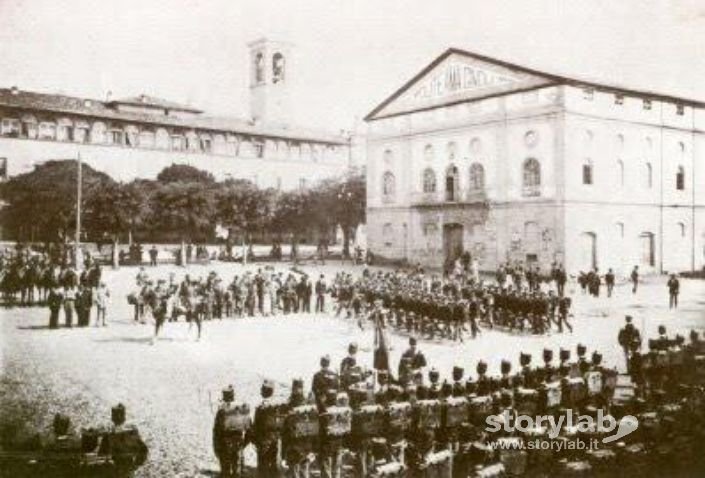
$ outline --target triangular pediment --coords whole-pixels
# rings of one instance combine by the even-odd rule
[[[366,119],[372,119],[427,109],[440,106],[518,91],[555,83],[555,79],[549,75],[459,50],[448,50],[398,91],[369,114]]]

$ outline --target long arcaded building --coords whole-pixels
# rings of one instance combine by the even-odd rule
[[[7,177],[31,171],[36,164],[52,159],[75,159],[80,154],[83,161],[119,180],[130,180],[134,178],[154,178],[163,168],[172,164],[188,164],[213,173],[218,179],[235,178],[248,179],[260,186],[287,190],[306,187],[320,179],[344,173],[350,162],[350,138],[343,134],[315,131],[292,124],[290,107],[292,56],[290,44],[262,39],[249,44],[250,98],[251,117],[244,119],[207,116],[198,108],[144,95],[134,97],[99,100],[23,90],[16,87],[0,89],[0,176]]]

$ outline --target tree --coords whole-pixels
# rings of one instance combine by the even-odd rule
[[[343,256],[350,257],[349,246],[350,240],[359,225],[365,222],[366,212],[366,183],[364,175],[359,170],[351,169],[343,178],[329,180],[324,182],[320,187],[324,192],[325,202],[328,206],[326,210],[335,223],[341,226],[343,234]]]
[[[161,183],[170,183],[177,182],[190,183],[213,184],[215,183],[215,179],[211,173],[201,170],[189,165],[177,164],[172,164],[161,171],[157,176],[157,181]]]
[[[291,234],[292,246],[298,243],[299,239],[312,225],[312,218],[314,217],[313,196],[309,191],[291,191],[282,193],[277,196],[272,221],[272,230],[280,233],[286,233]]]
[[[267,228],[271,220],[273,198],[271,191],[259,189],[250,181],[242,180],[227,180],[219,185],[215,194],[215,220],[229,230],[238,230],[243,232],[243,236],[249,237],[253,233]]]
[[[77,160],[52,160],[38,165],[31,172],[13,177],[0,187],[0,195],[6,204],[2,209],[2,225],[16,240],[53,242],[66,240],[74,228],[76,213],[77,175]],[[105,190],[114,188],[116,184],[109,176],[83,164],[82,169],[82,206],[90,203],[96,195]]]
[[[150,199],[150,212],[148,221],[153,229],[177,237],[181,242],[199,240],[204,240],[213,232],[213,217],[214,189],[195,182],[171,182],[163,184],[156,183],[156,188]]]

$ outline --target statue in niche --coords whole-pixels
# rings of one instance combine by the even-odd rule
[[[264,58],[262,53],[257,53],[255,57],[255,79],[257,83],[264,82]]]
[[[284,56],[280,53],[276,53],[273,57],[272,61],[272,65],[273,83],[277,83],[284,80],[285,74],[285,60]]]

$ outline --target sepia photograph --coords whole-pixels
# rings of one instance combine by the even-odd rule
[[[705,3],[701,0],[351,0],[0,0],[0,478],[392,478],[705,477]]]

